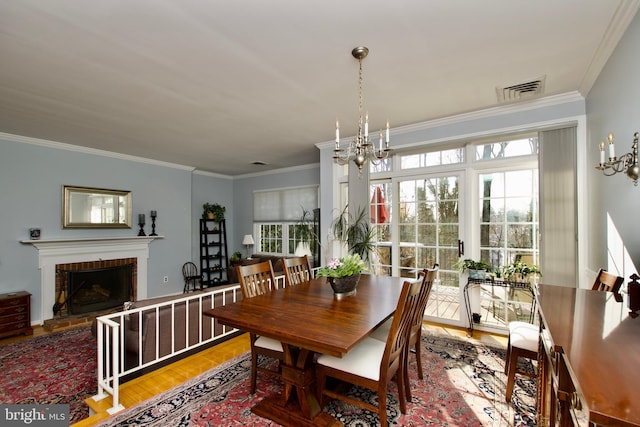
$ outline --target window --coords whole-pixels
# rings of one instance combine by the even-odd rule
[[[258,234],[257,238],[259,250],[260,253],[277,253],[275,254],[283,253],[283,224],[255,224],[258,229],[257,234]]]
[[[318,190],[316,186],[302,187],[254,192],[254,235],[256,243],[257,252],[279,255],[294,255],[297,249],[302,250],[298,246],[299,242],[309,241],[311,235],[309,226],[300,224],[302,216],[306,214],[306,221],[313,222],[313,211],[317,208],[318,200]],[[309,256],[314,248],[310,248],[306,252]]]
[[[480,161],[485,160],[490,160],[494,159],[537,154],[538,152],[538,140],[537,136],[531,136],[533,137],[519,139],[515,139],[478,145],[476,147],[476,160]]]
[[[401,169],[425,168],[426,167],[446,165],[464,163],[464,149],[460,147],[423,153],[404,155],[400,156],[400,165]]]
[[[505,172],[496,172],[479,175],[480,227],[480,242],[481,258],[495,267],[506,265],[514,261],[517,257],[527,259],[529,264],[537,264],[538,206],[538,178],[537,170],[529,169]]]

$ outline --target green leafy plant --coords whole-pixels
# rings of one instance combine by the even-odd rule
[[[372,254],[375,249],[375,242],[376,240],[375,229],[370,226],[368,219],[367,213],[364,208],[360,209],[355,216],[350,215],[347,210],[348,206],[345,207],[338,217],[334,219],[332,226],[332,234],[335,239],[347,245],[350,254],[357,254],[366,263],[370,263]]]
[[[542,275],[538,267],[534,265],[530,265],[519,260],[517,260],[510,264],[505,266],[501,267],[500,272],[501,276],[507,281],[526,280],[528,276],[533,274]]]
[[[309,211],[302,208],[302,213],[295,225],[295,232],[296,240],[301,242],[308,243],[313,250],[315,242],[319,241],[315,234],[313,224],[313,214]]]
[[[209,218],[209,214],[211,214],[212,218],[218,221],[222,221],[224,219],[226,208],[216,203],[212,204],[208,203],[203,203],[203,209],[202,218],[205,219]]]
[[[235,252],[234,251],[230,258],[230,261],[237,261],[241,260],[242,256],[242,253],[238,251]]]
[[[350,276],[361,273],[366,267],[364,262],[358,254],[352,254],[345,257],[339,258],[332,258],[330,262],[325,266],[317,270],[316,277],[341,277]]]
[[[490,273],[493,271],[493,267],[489,264],[481,260],[477,261],[470,259],[458,259],[452,266],[461,272],[469,270],[484,270]]]

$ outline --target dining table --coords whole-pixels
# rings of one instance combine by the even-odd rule
[[[265,397],[252,408],[252,412],[286,426],[341,426],[340,422],[322,410],[315,395],[315,354],[325,354],[341,358],[375,329],[394,314],[405,278],[367,274],[362,274],[354,294],[347,296],[336,295],[324,276],[301,284],[274,290],[268,293],[204,311],[205,315],[214,317],[219,323],[244,331],[279,340],[283,345],[284,359],[281,363],[281,375],[284,386],[281,392]]]

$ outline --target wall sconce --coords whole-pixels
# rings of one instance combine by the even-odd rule
[[[244,236],[242,244],[246,246],[247,255],[247,259],[251,259],[249,256],[249,247],[255,244],[252,236],[251,234],[248,234]]]
[[[637,131],[634,134],[631,153],[627,153],[619,158],[615,157],[614,137],[613,133],[609,133],[608,138],[608,160],[605,160],[605,142],[601,141],[599,146],[600,150],[600,162],[596,169],[601,170],[605,176],[611,176],[621,172],[625,172],[629,178],[633,180],[635,186],[638,186],[638,179],[640,176],[640,168],[638,165],[638,141],[639,135]]]

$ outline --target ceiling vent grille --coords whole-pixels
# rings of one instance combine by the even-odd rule
[[[536,80],[517,84],[505,87],[497,87],[496,90],[499,103],[500,102],[516,101],[540,95],[544,92],[545,76]]]

